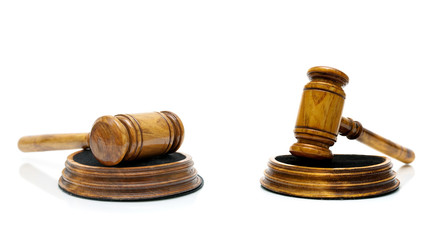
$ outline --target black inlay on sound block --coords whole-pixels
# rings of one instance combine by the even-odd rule
[[[171,163],[176,162],[182,160],[186,158],[182,153],[173,153],[157,156],[141,159],[137,159],[133,161],[123,161],[114,167],[122,168],[127,167],[136,167],[151,166],[155,165]],[[93,155],[91,151],[82,151],[74,156],[73,159],[74,161],[84,165],[100,167],[104,167],[105,166],[99,163]]]
[[[320,160],[296,157],[292,155],[281,155],[276,157],[275,159],[280,162],[287,164],[299,166],[309,167],[324,168],[342,168],[359,167],[370,166],[378,164],[384,162],[384,158],[378,156],[360,155],[345,155],[334,155],[333,159],[329,160]]]

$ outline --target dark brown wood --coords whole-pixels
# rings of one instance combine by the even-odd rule
[[[62,150],[60,149],[90,148],[95,156],[103,165],[112,166],[117,164],[122,161],[126,161],[174,152],[178,150],[181,145],[184,138],[184,128],[182,122],[176,114],[168,111],[156,112],[137,114],[122,114],[114,116],[104,116],[97,119],[92,128],[90,134],[62,134],[33,136],[29,136],[21,138],[18,143],[19,149],[26,152],[33,151]]]
[[[190,155],[181,152],[186,158],[175,162],[161,164],[144,166],[128,167],[114,167],[92,166],[80,163],[74,160],[75,156],[82,153],[84,151],[79,151],[68,156],[62,175],[59,180],[59,187],[71,194],[87,198],[105,200],[144,200],[155,199],[179,195],[185,193],[197,190],[201,187],[203,182],[193,165],[193,161]]]
[[[345,94],[342,88],[349,80],[346,74],[336,69],[328,67],[314,67],[308,70],[308,75],[311,81],[305,86],[294,131],[297,142],[290,147],[291,154],[295,156],[321,160],[332,159],[332,153],[329,149],[336,141],[338,133],[342,135],[348,135],[348,139],[355,139],[389,156],[406,163],[410,163],[414,160],[415,156],[414,152],[397,144],[370,131],[362,128],[361,124],[346,118],[342,118],[342,112],[345,98]]]
[[[386,194],[395,190],[399,187],[399,181],[395,178],[396,174],[392,169],[392,163],[388,158],[376,156],[350,155],[355,158],[359,157],[360,161],[357,159],[351,160],[355,163],[360,162],[362,158],[370,157],[382,159],[378,163],[366,166],[334,168],[322,167],[315,165],[310,166],[289,164],[280,161],[276,159],[277,157],[270,158],[267,168],[261,180],[261,186],[273,192],[281,194],[299,197],[327,199],[346,199],[372,197]],[[337,156],[345,156],[343,155],[334,155]]]

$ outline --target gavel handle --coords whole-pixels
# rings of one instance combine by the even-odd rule
[[[364,128],[358,121],[354,121],[350,118],[342,117],[339,131],[341,136],[345,136],[349,139],[355,139],[385,154],[402,162],[407,164],[411,163],[415,159],[415,155],[413,151],[409,149],[395,143],[372,132]]]
[[[26,136],[19,139],[18,143],[18,147],[21,151],[26,152],[50,151],[53,150],[65,150],[70,149],[89,148],[89,133],[74,133],[70,134],[53,134],[30,136]]]

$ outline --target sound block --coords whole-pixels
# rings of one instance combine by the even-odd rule
[[[392,164],[389,158],[379,156],[359,155],[334,155],[333,159],[329,161],[300,158],[290,155],[281,155],[269,159],[268,167],[260,181],[262,187],[270,191],[280,194],[298,197],[325,199],[347,199],[373,197],[383,195],[391,192],[397,190],[399,186],[399,182],[396,178],[396,174],[392,169]]]
[[[184,195],[198,190],[203,186],[203,181],[193,166],[193,162],[190,155],[183,153],[173,153],[165,155],[123,162],[114,167],[108,167],[101,164],[96,160],[91,151],[83,150],[74,153],[68,156],[62,175],[59,180],[59,187],[68,193],[73,195],[92,199],[105,200],[125,201],[142,200],[150,200],[168,198]]]

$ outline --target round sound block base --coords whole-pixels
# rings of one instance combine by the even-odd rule
[[[374,197],[389,193],[398,189],[399,183],[393,170],[391,161],[387,158],[379,156],[357,155],[334,155],[333,159],[329,161],[300,158],[290,155],[281,155],[276,157],[270,158],[268,165],[260,182],[263,188],[275,193],[298,197],[325,199],[348,199]]]
[[[66,192],[73,195],[91,199],[121,201],[153,200],[180,196],[197,191],[202,187],[203,181],[193,166],[193,162],[191,156],[184,153],[175,153],[154,157],[132,161],[123,162],[116,166],[112,167],[103,166],[96,160],[90,151],[85,150],[76,152],[68,156],[62,175],[59,180],[59,187]]]

